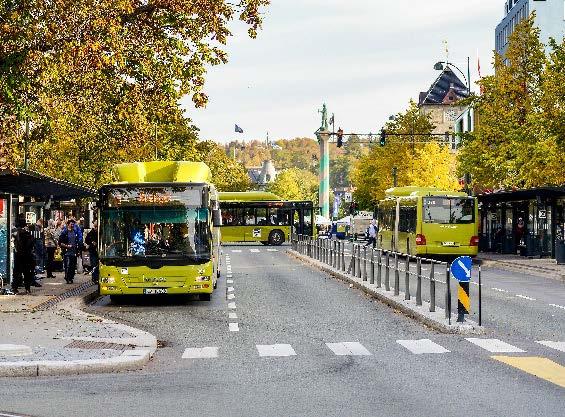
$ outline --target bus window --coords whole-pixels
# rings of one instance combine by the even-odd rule
[[[276,208],[269,208],[269,224],[275,226],[289,226],[289,211],[284,209]]]
[[[267,209],[265,208],[257,208],[256,211],[256,224],[262,226],[267,225]]]
[[[243,216],[244,223],[242,224],[249,226],[249,225],[254,226],[255,224],[255,209],[253,208],[245,208],[247,209],[243,209],[244,213],[244,218]]]
[[[427,197],[423,199],[424,217],[424,222],[428,223],[449,224],[468,224],[474,222],[474,208],[475,203],[474,199],[468,198]]]

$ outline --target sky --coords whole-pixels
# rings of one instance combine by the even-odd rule
[[[312,137],[322,122],[318,111],[325,102],[330,115],[335,113],[336,129],[341,126],[346,133],[374,133],[379,131],[391,115],[404,111],[412,98],[417,101],[420,90],[425,92],[440,74],[432,68],[437,61],[446,60],[446,41],[450,61],[467,74],[467,56],[471,59],[472,90],[479,90],[474,84],[478,77],[477,62],[479,58],[482,76],[491,74],[495,26],[503,18],[504,0],[393,0],[272,0],[271,5],[264,10],[264,24],[256,39],[250,39],[243,24],[232,23],[233,38],[228,42],[229,63],[209,68],[205,91],[210,99],[205,109],[195,109],[188,98],[182,102],[186,114],[200,130],[200,139],[224,142],[235,140],[265,140],[268,132],[270,140]],[[242,135],[234,132],[235,123],[245,131]]]

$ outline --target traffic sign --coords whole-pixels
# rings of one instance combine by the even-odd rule
[[[472,262],[472,258],[468,256],[463,256],[455,259],[451,265],[451,272],[453,276],[457,281],[462,282],[469,282],[471,278]]]

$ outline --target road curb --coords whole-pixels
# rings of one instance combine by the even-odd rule
[[[518,263],[514,263],[497,260],[484,259],[480,259],[480,263],[482,267],[487,268],[499,269],[511,272],[516,272],[554,280],[558,281],[565,282],[565,275],[556,272],[548,268],[529,265]]]
[[[286,250],[289,255],[301,261],[311,265],[347,283],[389,306],[422,323],[442,333],[467,335],[472,334],[478,335],[485,334],[486,330],[472,321],[468,321],[463,324],[457,323],[454,315],[451,326],[445,316],[445,310],[436,306],[436,312],[429,312],[429,303],[423,301],[421,306],[417,306],[415,300],[404,300],[404,292],[400,292],[398,296],[395,296],[393,291],[388,292],[382,288],[377,288],[375,284],[370,284],[366,281],[346,274],[316,260],[312,259],[293,250]]]
[[[58,308],[61,314],[67,314],[76,319],[100,322],[105,325],[114,327],[118,330],[132,334],[130,338],[65,337],[64,340],[83,341],[93,341],[126,345],[131,348],[124,351],[119,355],[111,358],[67,361],[24,361],[0,363],[0,377],[23,377],[54,376],[101,373],[109,373],[125,371],[140,370],[151,360],[157,348],[157,340],[155,336],[147,332],[91,314],[85,312],[80,309],[97,297],[97,290],[94,288],[83,296],[66,299],[58,304]]]

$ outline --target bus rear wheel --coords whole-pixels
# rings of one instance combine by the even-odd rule
[[[269,244],[273,246],[279,246],[283,244],[285,239],[283,232],[279,230],[275,230],[270,233],[269,238]]]

